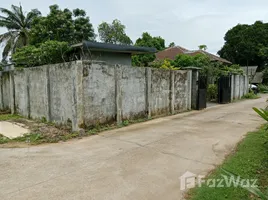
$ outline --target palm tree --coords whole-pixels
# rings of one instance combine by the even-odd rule
[[[8,31],[7,32],[0,35],[0,44],[5,42],[5,44],[2,55],[2,61],[6,61],[7,56],[8,58],[9,53],[14,53],[16,49],[27,45],[29,41],[29,30],[33,21],[33,19],[42,14],[37,9],[33,9],[31,12],[27,13],[23,12],[21,4],[19,7],[17,6],[12,5],[10,10],[4,8],[0,8],[0,12],[6,16],[4,16],[0,15],[0,27],[6,27]]]

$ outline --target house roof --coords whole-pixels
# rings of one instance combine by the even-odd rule
[[[178,46],[174,46],[176,47],[171,47],[157,53],[156,54],[156,59],[158,60],[162,60],[167,58],[173,60],[175,59],[178,54],[187,54],[193,56],[201,53],[207,55],[210,59],[212,61],[217,61],[228,64],[232,64],[231,62],[225,59],[221,58],[218,56],[212,54],[208,52],[201,50],[194,50],[192,51],[185,48]]]
[[[149,47],[143,47],[127,45],[120,45],[107,43],[93,42],[88,41],[84,41],[81,43],[77,43],[79,44],[72,45],[72,47],[77,48],[82,48],[87,49],[93,51],[97,51],[116,52],[125,53],[136,54],[143,54],[156,53],[158,49]]]
[[[263,72],[257,72],[253,78],[253,80],[251,82],[255,84],[259,83],[257,84],[259,84],[263,82]]]
[[[175,59],[178,54],[184,54],[184,53],[189,51],[189,50],[184,48],[180,46],[173,46],[175,47],[171,47],[157,53],[156,52],[156,56],[157,60],[162,60],[167,58],[173,60]]]
[[[186,54],[193,55],[193,56],[201,53],[208,56],[209,57],[211,61],[217,61],[228,64],[232,64],[231,62],[218,56],[217,56],[206,51],[200,50],[194,50],[196,51],[192,51],[186,52]]]

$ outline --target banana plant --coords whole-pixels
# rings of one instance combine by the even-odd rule
[[[253,110],[257,113],[265,120],[268,122],[268,111],[263,109],[259,109],[254,107]]]

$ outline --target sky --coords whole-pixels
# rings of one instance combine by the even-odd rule
[[[237,24],[251,24],[258,20],[268,22],[268,0],[175,0],[86,0],[47,0],[43,1],[39,0],[1,0],[0,7],[9,8],[11,4],[18,5],[20,2],[26,12],[37,7],[45,16],[49,11],[49,5],[57,4],[62,8],[67,8],[71,9],[78,8],[84,9],[89,17],[94,27],[96,34],[98,25],[104,21],[112,23],[113,19],[119,19],[126,27],[126,33],[134,42],[140,37],[143,32],[148,32],[153,36],[160,36],[165,39],[167,47],[171,42],[175,42],[175,44],[192,50],[197,49],[199,45],[203,44],[207,45],[209,52],[216,54],[224,44],[224,36],[227,31]],[[4,28],[0,28],[0,34],[6,31]]]

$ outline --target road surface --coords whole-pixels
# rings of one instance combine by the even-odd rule
[[[92,200],[177,200],[183,198],[183,193],[180,189],[180,177],[187,171],[200,175],[204,175],[221,163],[248,131],[254,130],[265,122],[253,112],[252,107],[265,107],[266,95],[260,99],[243,101],[231,104],[213,107],[203,111],[196,111],[154,120],[111,131],[105,132],[97,136],[56,144],[50,144],[27,148],[13,149],[0,149],[0,199],[21,200],[53,200],[75,200],[79,199]]]

